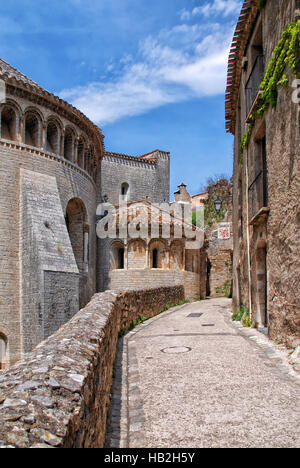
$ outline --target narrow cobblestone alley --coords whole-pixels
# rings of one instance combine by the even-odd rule
[[[230,301],[226,299],[212,299],[174,308],[144,323],[120,340],[108,427],[107,447],[172,448],[246,447],[300,447],[299,377],[287,363],[286,354],[256,330],[246,329],[230,320]]]

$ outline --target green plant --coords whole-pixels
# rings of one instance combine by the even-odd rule
[[[289,66],[296,78],[300,78],[299,54],[300,40],[300,19],[296,23],[292,23],[285,29],[277,46],[274,50],[272,58],[269,64],[263,80],[260,86],[261,96],[259,97],[255,111],[249,117],[249,126],[247,131],[242,138],[240,148],[240,166],[243,167],[243,152],[248,147],[256,120],[261,118],[270,106],[276,109],[279,88],[288,85],[289,81],[288,77],[284,73],[286,66]],[[267,4],[265,0],[260,1],[261,8]]]
[[[216,211],[214,202],[216,198],[220,198],[218,194],[213,194],[213,196],[206,202],[204,211],[204,215],[205,223],[210,227],[214,224],[215,220],[216,222],[220,222],[224,220],[226,213],[226,206],[225,208],[223,204],[220,211]]]
[[[134,321],[132,321],[130,330],[131,330],[139,325],[143,323],[147,320],[147,318],[141,315],[139,315],[138,320]]]
[[[247,317],[249,316],[250,317],[249,309],[247,307],[243,306],[242,305],[241,309],[233,312],[232,319],[234,321],[243,321],[244,316]]]
[[[224,293],[226,298],[230,298],[232,297],[231,292],[231,286],[232,280],[230,279],[225,283],[224,288]]]
[[[166,311],[173,307],[174,307],[171,302],[167,302],[165,306],[165,309],[164,310]]]
[[[243,315],[242,320],[242,325],[247,328],[251,327],[252,325],[252,318],[251,320],[249,309],[246,309]]]

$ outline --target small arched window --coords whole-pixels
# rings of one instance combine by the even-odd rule
[[[110,254],[110,269],[113,270],[123,270],[125,267],[125,252],[124,245],[120,242],[115,242],[111,245]]]
[[[12,107],[6,106],[2,109],[1,116],[1,138],[12,141],[16,141],[16,117],[17,119],[16,113]]]
[[[121,196],[123,200],[128,200],[129,196],[129,187],[128,183],[123,183],[121,186]]]
[[[40,146],[39,140],[40,130],[39,125],[39,121],[37,117],[34,113],[30,112],[30,113],[26,114],[24,125],[25,125],[25,144],[36,147]]]

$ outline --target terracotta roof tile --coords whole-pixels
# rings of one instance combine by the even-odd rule
[[[242,69],[241,65],[247,43],[251,33],[252,27],[258,13],[258,0],[245,0],[242,7],[239,19],[237,23],[229,55],[228,63],[227,86],[225,96],[225,110],[226,128],[228,132],[234,133],[235,129],[236,115],[236,109],[238,102],[238,96],[240,84]]]

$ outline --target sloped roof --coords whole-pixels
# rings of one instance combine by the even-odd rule
[[[157,160],[155,157],[147,159],[143,159],[140,157],[136,157],[134,156],[121,153],[111,152],[107,151],[106,150],[105,155],[118,158],[130,160],[142,163],[155,164],[156,164]]]
[[[156,164],[157,160],[156,153],[161,153],[168,154],[169,156],[170,153],[163,151],[159,150],[155,150],[140,156],[134,156],[121,153],[112,152],[106,151],[105,155],[106,155],[123,159],[126,159],[138,162],[152,164]]]
[[[190,223],[185,222],[184,219],[177,216],[172,212],[172,207],[170,207],[170,212],[166,210],[146,199],[139,200],[127,202],[125,206],[127,209],[127,220],[130,224],[136,218],[144,225],[149,225],[151,221],[151,216],[154,211],[158,216],[157,220],[159,225],[168,224],[168,218],[165,216],[170,216],[170,223],[171,227],[178,226],[185,226],[195,232],[203,232],[200,228],[195,226]],[[115,205],[116,210],[115,214],[117,227],[119,226],[120,218],[122,215],[122,205]]]
[[[227,85],[225,97],[225,116],[227,132],[234,134],[236,121],[236,113],[239,97],[239,92],[242,70],[242,62],[247,44],[252,30],[252,28],[258,13],[258,0],[245,0],[243,4],[239,18],[236,27],[229,55],[227,78]]]

